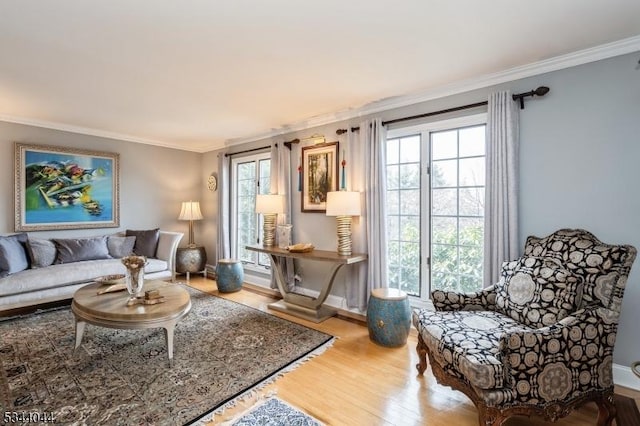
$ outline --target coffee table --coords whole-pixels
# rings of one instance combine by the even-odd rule
[[[80,346],[84,332],[87,323],[98,326],[119,329],[133,329],[164,328],[169,362],[173,362],[173,338],[175,326],[191,310],[191,302],[189,294],[185,289],[178,285],[161,281],[153,281],[145,281],[144,291],[158,289],[161,296],[165,297],[165,302],[152,305],[139,305],[127,306],[129,295],[127,291],[114,292],[98,295],[98,290],[104,286],[97,283],[90,284],[79,289],[74,294],[71,309],[75,316],[75,345],[74,352]]]

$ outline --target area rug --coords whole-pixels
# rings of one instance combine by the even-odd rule
[[[264,426],[324,426],[321,422],[276,397],[272,397],[259,403],[245,412],[239,415],[237,419],[226,422],[221,426],[253,426],[257,425]]]
[[[331,336],[243,305],[188,288],[193,304],[192,311],[175,327],[173,368],[169,366],[163,330],[118,330],[87,325],[82,344],[74,356],[74,320],[71,311],[67,308],[0,322],[0,411],[36,413],[55,419],[57,424],[98,425],[180,425],[192,423],[233,402],[326,348],[333,341]]]

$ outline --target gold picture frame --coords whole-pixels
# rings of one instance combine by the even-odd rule
[[[339,147],[339,143],[337,142],[323,143],[305,147],[302,148],[302,187],[301,194],[302,198],[301,207],[301,212],[316,212],[321,213],[326,212],[326,204],[327,192],[338,190],[339,162],[338,163]]]
[[[15,205],[15,231],[35,231],[119,227],[119,154],[73,148],[15,143],[15,179],[14,183]]]

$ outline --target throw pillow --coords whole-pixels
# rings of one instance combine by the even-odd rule
[[[155,258],[159,237],[159,228],[149,230],[126,230],[126,236],[135,236],[136,238],[134,248],[135,255],[142,256],[149,258]]]
[[[57,253],[54,242],[46,239],[29,238],[27,245],[32,267],[35,268],[46,267],[51,265],[55,262]]]
[[[120,258],[131,255],[133,251],[136,239],[136,237],[132,236],[127,237],[117,236],[109,236],[107,240],[107,244],[109,253],[111,257],[116,258]]]
[[[524,257],[515,261],[503,263],[501,278],[496,285],[496,306],[497,310],[519,322],[535,328],[539,328],[552,325],[564,318],[577,309],[580,304],[583,280],[564,267],[559,261],[551,258],[529,257]]]
[[[21,233],[8,236],[4,236],[0,237],[0,276],[4,276],[24,270],[29,267],[29,262],[26,250],[26,245],[28,238],[26,233]]]
[[[106,235],[100,237],[69,239],[53,239],[57,250],[56,264],[69,263],[87,260],[106,259],[111,258],[108,251]]]

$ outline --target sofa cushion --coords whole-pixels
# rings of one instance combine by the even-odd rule
[[[107,242],[108,250],[111,257],[116,258],[120,258],[131,255],[133,251],[136,239],[136,236],[128,236],[128,237],[112,235],[108,237]]]
[[[140,256],[145,256],[148,258],[155,258],[159,237],[159,228],[149,230],[126,230],[126,236],[135,236],[136,238],[134,248],[134,254]]]
[[[0,236],[0,277],[15,273],[27,269],[29,266],[29,261],[26,250],[26,245],[28,238],[26,233],[21,233],[8,236]]]
[[[498,312],[490,311],[442,311],[436,312],[424,309],[413,312],[413,322],[431,354],[445,371],[458,371],[475,387],[483,389],[497,389],[509,384],[506,380],[504,366],[500,357],[499,344],[501,335],[507,331],[516,330],[531,329]]]
[[[101,237],[68,239],[54,239],[52,240],[56,246],[57,252],[56,263],[69,263],[87,260],[108,259],[110,258],[107,245],[107,236],[99,236]]]
[[[555,259],[534,257],[523,257],[515,261],[504,262],[502,266],[501,278],[496,285],[496,310],[528,326],[536,328],[553,325],[579,308],[582,285],[582,278],[575,275],[564,267]]]
[[[154,273],[164,271],[168,269],[168,264],[166,261],[159,259],[150,259],[148,258],[146,263],[144,269],[145,274]]]
[[[7,276],[0,281],[0,297],[5,296],[30,292],[36,292],[40,290],[47,289],[81,283],[86,283],[97,277],[105,275],[121,274],[125,274],[125,269],[119,259],[104,259],[102,260],[93,260],[59,264],[54,264],[48,267],[44,268],[29,269]]]
[[[120,259],[100,259],[61,264],[54,264],[45,268],[28,269],[5,277],[0,281],[0,297],[31,292],[35,292],[46,289],[68,286],[80,283],[87,283],[98,277],[106,275],[124,274],[126,270]],[[157,259],[149,259],[145,269],[145,274],[155,273],[165,271],[168,266],[167,262]]]
[[[39,268],[49,266],[55,262],[57,253],[56,247],[53,241],[47,239],[29,238],[27,246],[32,268]]]

